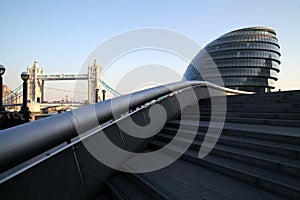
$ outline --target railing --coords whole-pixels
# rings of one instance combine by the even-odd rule
[[[14,166],[43,152],[77,136],[76,123],[71,111],[60,115],[56,115],[52,117],[37,121],[28,124],[15,127],[0,132],[0,172],[1,172]],[[161,86],[128,95],[121,96],[114,99],[115,104],[112,104],[112,100],[103,101],[95,105],[95,109],[97,111],[97,118],[99,123],[103,123],[113,118],[112,109],[117,113],[121,114],[126,111],[127,106],[126,103],[130,100],[129,105],[129,109],[133,109],[152,100],[170,92],[169,88],[173,91],[191,86],[189,82],[181,82],[179,83],[171,84],[167,87]],[[86,116],[86,118],[82,119],[82,123],[89,124],[90,117]],[[75,111],[78,112],[83,112],[93,105]],[[93,128],[95,127],[87,127],[86,131]]]
[[[181,94],[196,87],[208,87],[223,92],[228,92],[238,94],[251,94],[253,93],[233,90],[214,85],[210,83],[198,81],[192,81],[188,82],[179,82],[144,90],[101,102],[97,104],[86,106],[74,111],[64,113],[8,129],[0,131],[0,171],[8,174],[0,178],[0,184],[11,184],[10,181],[16,176],[26,171],[32,175],[32,182],[35,177],[35,173],[40,174],[45,182],[53,180],[53,177],[45,172],[45,169],[40,169],[36,166],[43,166],[49,170],[53,170],[58,173],[61,174],[64,184],[72,184],[74,188],[70,194],[60,194],[79,199],[86,195],[89,197],[97,190],[99,190],[111,175],[113,170],[97,162],[92,157],[81,144],[83,138],[77,138],[78,134],[88,135],[83,139],[85,140],[92,137],[100,131],[106,129],[109,133],[107,136],[116,143],[123,140],[129,140],[128,144],[134,144],[134,146],[126,146],[130,149],[136,149],[143,145],[144,141],[137,142],[132,137],[119,139],[119,132],[115,121],[126,120],[129,116],[142,121],[143,124],[148,124],[150,120],[146,120],[145,116],[149,109],[154,104],[160,103],[167,107],[168,120],[172,118],[179,112],[181,108],[177,106],[175,97],[176,93]],[[21,164],[34,157],[42,154],[54,148],[55,150],[43,156],[30,164],[19,168],[15,166]],[[41,188],[40,193],[46,192],[51,195],[47,198],[55,198],[57,194],[53,194],[48,191],[51,186],[47,188]],[[30,176],[25,175],[18,179],[30,181]],[[18,168],[11,173],[5,172],[14,167]],[[111,120],[116,120],[104,126],[98,126],[105,123]],[[79,176],[78,184],[75,183],[74,176]],[[95,117],[98,125],[94,125]],[[69,166],[64,164],[62,162],[68,162]],[[118,115],[119,119],[113,119]],[[33,189],[28,186],[27,190]],[[97,131],[89,132],[94,129]],[[0,195],[1,193],[1,185],[0,186]],[[95,111],[94,115],[91,111]]]

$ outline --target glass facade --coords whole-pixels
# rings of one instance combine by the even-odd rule
[[[280,47],[274,30],[266,27],[253,27],[236,30],[225,34],[210,43],[202,50],[196,56],[188,67],[184,75],[184,80],[204,80],[223,86],[235,89],[256,92],[266,92],[275,88],[275,82],[278,78],[279,67],[280,63]]]

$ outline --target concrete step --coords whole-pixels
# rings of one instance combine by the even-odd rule
[[[300,97],[296,96],[284,96],[275,98],[270,96],[263,98],[251,97],[253,98],[240,98],[232,99],[232,97],[227,97],[227,103],[230,104],[239,104],[248,103],[250,104],[255,103],[264,104],[268,102],[275,104],[288,103],[295,103],[299,102],[300,98]],[[208,100],[205,101],[209,102]]]
[[[294,120],[300,120],[300,113],[289,114],[285,113],[236,113],[236,116],[248,118],[262,118],[277,119]]]
[[[121,200],[140,199],[150,200],[157,199],[163,199],[170,200],[172,199],[164,194],[163,193],[164,189],[155,187],[152,183],[149,183],[146,179],[141,176],[140,176],[133,174],[121,173],[116,174],[111,180],[106,183],[106,187],[107,187],[113,199]]]
[[[271,98],[271,99],[282,98],[299,97],[300,97],[300,90],[295,90],[293,91],[277,93],[276,92],[262,93],[248,94],[232,95],[228,95],[228,99],[229,98],[234,100],[235,99],[264,99],[272,97]],[[218,97],[212,97],[215,98],[220,98]]]
[[[283,109],[277,108],[278,109],[274,108],[275,109],[270,108],[260,109],[256,108],[250,109],[245,108],[235,109],[216,108],[215,108],[215,112],[225,112],[226,110],[226,113],[262,113],[260,112],[274,114],[280,113],[291,114],[298,114],[300,113],[300,109],[296,109],[288,108],[290,109],[282,108]],[[211,108],[201,108],[200,113],[203,112],[212,112]],[[185,113],[189,112],[187,110],[183,112]]]
[[[228,117],[234,117],[247,118],[266,119],[275,119],[294,120],[300,120],[300,113],[297,114],[297,113],[290,114],[286,113],[265,113],[261,112],[253,113],[232,112],[227,112],[226,115]],[[182,113],[185,115],[197,115],[197,113],[193,111],[186,111]],[[199,113],[202,116],[211,116],[211,112],[205,112],[203,111]],[[218,114],[217,112],[216,114]]]
[[[202,159],[198,159],[198,152],[194,150],[190,149],[181,157],[186,160],[197,164],[210,170],[213,170],[228,176],[245,182],[270,192],[280,195],[289,199],[298,199],[300,195],[300,181],[299,179],[272,172],[270,171],[246,164],[209,154],[209,155]],[[155,140],[150,143],[154,148],[160,148],[164,146],[166,142]],[[170,151],[178,151],[179,147],[173,148],[172,146],[168,146]]]
[[[174,163],[166,167],[153,172],[138,174],[132,174],[133,176],[142,177],[142,179],[147,179],[146,184],[150,183],[153,188],[163,188],[164,193],[168,194],[174,199],[208,199],[213,200],[224,199],[222,200],[241,199],[284,199],[279,196],[250,185],[229,177],[202,167],[196,164],[178,158]],[[144,185],[142,181],[137,187]]]
[[[167,127],[179,128],[179,124],[182,129],[188,130],[195,129],[195,126],[198,127],[198,131],[206,132],[209,126],[213,132],[215,130],[217,131],[222,130],[222,134],[227,135],[242,137],[258,139],[266,141],[271,141],[289,144],[293,144],[300,145],[300,128],[290,127],[285,127],[265,125],[254,125],[250,124],[232,123],[226,123],[224,124],[215,122],[212,124],[204,121],[196,122],[192,120],[174,120],[167,123],[166,126]]]
[[[295,120],[277,119],[267,118],[261,119],[263,118],[258,119],[254,118],[236,117],[232,117],[226,116],[226,122],[238,123],[253,124],[275,125],[278,126],[298,127],[300,127],[300,120]],[[224,120],[223,118],[219,117],[213,117],[213,118],[209,116],[199,116],[201,117],[194,115],[188,115],[184,114],[182,118],[190,120],[194,120],[209,121],[219,122]]]
[[[299,90],[297,91],[293,91],[277,93],[276,92],[268,93],[258,93],[251,95],[237,95],[227,96],[228,100],[233,102],[237,102],[241,100],[244,101],[255,101],[278,100],[295,99],[299,99],[300,97],[300,92]],[[217,99],[219,97],[212,97]]]
[[[239,104],[226,104],[228,110],[234,109],[245,108],[257,108],[261,109],[268,108],[266,109],[271,108],[286,109],[293,108],[299,108],[300,106],[300,104],[298,103],[287,103],[281,104],[269,102],[261,103],[261,104],[256,102],[252,103],[244,103],[246,102]],[[211,106],[211,104],[202,104],[198,105],[202,108],[210,108]],[[224,105],[217,103],[216,103],[215,107],[223,107]],[[195,106],[193,107],[189,107],[186,109],[194,109],[192,108],[197,107],[199,106]]]
[[[268,102],[277,103],[287,103],[296,102],[300,100],[300,96],[299,94],[283,95],[284,94],[278,95],[273,95],[269,93],[268,93],[264,95],[257,94],[253,95],[240,95],[226,96],[226,99],[229,104],[244,103],[255,103],[253,102],[264,103]],[[224,97],[213,97],[209,99],[202,99],[200,100],[200,104],[203,103],[208,103],[212,99],[218,100],[224,98]]]
[[[286,108],[293,107],[299,107],[300,105],[300,101],[292,102],[281,103],[275,102],[270,102],[270,101],[259,103],[261,102],[250,102],[244,101],[246,102],[235,103],[227,102],[227,108],[244,108],[259,107],[263,108],[264,107],[282,107]],[[192,109],[199,106],[202,107],[210,107],[211,105],[211,103],[206,103],[200,102],[198,105],[194,106],[189,106],[185,109]],[[223,106],[222,104],[216,103],[216,106]]]
[[[93,198],[90,199],[97,200],[115,200],[118,198],[114,198],[116,197],[111,195],[114,195],[110,189],[107,185],[105,185],[98,196],[97,196]]]
[[[233,107],[241,105],[258,105],[256,106],[263,105],[271,106],[274,105],[283,105],[287,106],[292,105],[294,104],[298,106],[300,101],[300,91],[292,91],[294,92],[275,94],[277,93],[269,93],[249,95],[237,95],[227,96],[226,99],[228,107],[234,106]],[[210,105],[211,103],[211,99],[215,99],[217,101],[221,98],[219,97],[214,97],[210,99],[202,99],[199,101],[199,105]]]
[[[255,151],[239,147],[234,147],[217,143],[213,149],[210,153],[224,158],[229,159],[248,164],[260,167],[265,169],[284,174],[300,178],[300,160],[291,160],[291,158]],[[173,137],[169,135],[162,134],[157,135],[157,139],[162,141],[169,142]],[[199,150],[202,145],[202,140],[194,140],[191,146],[194,150]],[[176,144],[180,145],[181,144],[189,144],[185,138],[176,138]]]
[[[251,150],[268,153],[271,154],[278,155],[286,157],[290,159],[296,159],[300,160],[300,145],[288,144],[284,144],[280,142],[276,142],[264,140],[248,138],[245,138],[240,136],[236,136],[226,135],[222,134],[218,141],[218,144],[222,144],[227,145],[234,147],[247,148],[245,149]],[[169,127],[164,127],[160,134],[164,134],[172,136],[177,133],[178,129]],[[203,140],[205,135],[206,135],[206,132],[198,132],[195,138],[195,139],[199,140]],[[190,131],[188,130],[183,130],[185,135],[189,138],[194,134]]]
[[[268,101],[276,103],[276,102],[281,103],[288,103],[294,100],[296,101],[300,99],[300,96],[293,95],[279,96],[274,96],[270,95],[268,96],[261,97],[257,96],[248,96],[243,97],[235,96],[227,96],[227,99],[229,103],[235,103],[252,102],[258,102],[262,103]],[[209,99],[205,100],[203,101],[209,101],[207,100]]]
[[[227,112],[231,112],[250,113],[262,112],[267,113],[290,113],[299,114],[300,112],[300,106],[298,105],[296,106],[292,105],[288,106],[274,105],[266,106],[268,105],[253,105],[246,107],[243,105],[242,105],[239,107],[228,107],[226,108],[222,105],[216,105],[215,108],[216,109],[221,111],[226,109]],[[205,112],[210,112],[211,110],[211,106],[209,105],[205,106],[201,106],[200,108],[200,111]],[[194,107],[192,108],[186,108],[185,110],[186,112],[190,111],[194,111],[195,108]]]

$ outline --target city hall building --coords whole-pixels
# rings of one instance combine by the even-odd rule
[[[265,27],[250,27],[232,31],[223,35],[210,43],[196,55],[188,67],[184,75],[184,80],[204,80],[223,86],[234,89],[256,92],[268,92],[275,88],[275,82],[278,78],[277,75],[279,71],[280,59],[280,47],[276,35],[275,30]]]

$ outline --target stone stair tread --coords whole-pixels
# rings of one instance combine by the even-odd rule
[[[125,176],[119,175],[121,174],[116,174],[107,184],[107,186],[111,189],[109,190],[114,190],[114,194],[116,199],[122,199],[126,200],[135,199],[145,199],[145,200],[149,199],[150,200],[154,198],[149,194],[146,193],[142,190],[135,186],[137,185],[134,183],[129,179]]]
[[[285,106],[263,107],[256,106],[248,107],[229,107],[225,108],[224,106],[216,106],[213,108],[217,111],[222,111],[226,109],[227,112],[237,112],[250,113],[257,112],[276,113],[292,113],[296,114],[300,112],[300,106],[291,106],[287,107]],[[207,112],[211,111],[211,106],[201,106],[200,104],[200,110],[203,112]],[[190,108],[190,109],[185,110],[186,112],[194,110],[194,108]]]
[[[225,122],[223,127],[226,129],[241,131],[256,132],[267,134],[276,134],[280,135],[293,137],[300,138],[300,128],[292,127],[277,126],[267,125],[257,125],[251,124],[233,123],[229,123]],[[201,121],[200,122],[196,122],[192,120],[174,120],[167,123],[174,124],[180,124],[188,126],[195,126],[195,124],[199,123],[199,126],[203,127],[207,127],[209,126],[209,122],[205,122]],[[222,127],[222,123],[215,122],[212,124],[216,125],[211,127],[215,128],[219,128]]]
[[[239,142],[246,142],[248,143],[261,145],[270,147],[286,149],[290,150],[299,151],[300,153],[300,145],[291,144],[287,144],[274,141],[263,140],[251,138],[244,137],[240,136],[241,137],[231,135],[227,135],[221,134],[221,138],[229,140],[231,140]],[[177,129],[172,127],[164,127],[164,128],[161,133],[164,133],[168,131],[177,131]],[[187,134],[193,134],[192,131],[186,130],[183,131]],[[200,132],[196,133],[199,135],[203,135],[203,136],[207,133],[205,132]]]
[[[300,191],[299,184],[300,186],[300,179],[295,178],[266,170],[262,169],[258,167],[253,166],[235,161],[233,161],[215,156],[208,155],[207,158],[216,162],[228,165],[230,167],[235,168],[238,170],[243,171],[247,173],[249,173],[253,175],[260,176],[264,178],[272,179],[276,180],[278,183],[293,187],[299,191]]]
[[[265,124],[278,126],[282,126],[289,127],[289,126],[296,127],[300,127],[300,120],[281,119],[263,118],[252,118],[236,116],[237,117],[230,116],[226,116],[226,122],[242,123],[253,124]],[[207,121],[218,122],[219,120],[223,120],[223,118],[221,117],[216,117],[212,118],[209,116],[201,116],[200,119],[202,121]],[[183,115],[183,117],[181,118],[188,119],[199,119],[199,116],[193,115]]]
[[[241,163],[237,161],[235,161],[210,154],[201,160],[208,162],[209,162],[222,167],[229,168],[233,170],[237,171],[256,177],[269,180],[270,181],[274,182],[274,181],[278,184],[286,186],[292,188],[297,191],[300,192],[300,179],[295,178],[290,176],[282,175],[278,173],[247,164]],[[194,159],[199,159],[198,156],[198,152],[194,150],[190,149],[186,151],[184,155],[190,157]],[[155,140],[150,143],[153,144],[157,146],[162,146],[166,143],[164,142]],[[271,177],[275,177],[274,179]]]
[[[166,190],[171,193],[179,199],[247,199],[256,199],[260,198],[267,199],[281,199],[281,197],[234,179],[213,171],[207,169],[192,163],[179,159],[169,166],[160,170],[153,172],[142,174]]]
[[[227,111],[226,116],[234,117],[232,116],[241,117],[248,116],[246,117],[252,116],[255,118],[260,117],[264,118],[269,117],[272,119],[287,119],[284,117],[287,117],[291,119],[292,120],[296,120],[294,119],[295,117],[298,119],[300,118],[300,114],[298,113],[278,113],[270,112],[272,113],[264,112],[252,112],[248,113],[236,112],[228,112]],[[201,116],[210,116],[211,114],[211,112],[206,111],[202,111],[200,112]],[[182,113],[185,115],[192,115],[196,113],[192,111],[194,110],[186,111],[186,110]]]
[[[257,122],[262,121],[267,121],[282,122],[283,122],[300,123],[300,120],[290,119],[281,119],[265,118],[254,118],[238,116],[236,117],[230,116],[226,116],[226,119],[229,119],[234,120],[232,119],[240,120],[238,119],[245,120],[259,121]],[[195,117],[199,118],[200,116],[193,115],[189,114],[184,114],[183,117]],[[201,116],[201,118],[205,118],[210,119],[212,118],[209,116]],[[223,119],[220,117],[215,117],[215,119],[220,119],[218,118]],[[212,121],[214,121],[213,119]]]
[[[246,172],[255,174],[260,176],[268,174],[273,173],[268,170],[263,169],[238,162],[227,159],[214,155],[210,154],[204,158],[203,159],[199,159],[198,156],[198,151],[192,149],[188,149],[185,153],[184,155],[186,155],[192,157],[193,159],[197,159],[206,161],[210,161],[219,165],[221,165],[225,164],[229,167],[237,168],[239,170],[246,171]],[[155,140],[150,143],[153,144],[156,146],[160,147],[166,144],[166,142],[157,140]],[[175,149],[171,149],[171,150],[175,150],[176,151]]]
[[[269,171],[269,170],[262,169],[258,167],[252,166],[242,163],[235,161],[233,161],[215,156],[210,156],[212,155],[208,156],[207,155],[207,159],[220,163],[225,164],[228,166],[244,172],[249,173],[256,176],[260,176],[264,178],[268,178],[268,179],[277,181],[278,183],[293,187],[299,191],[300,191],[299,184],[300,186],[300,179],[295,178],[277,173]]]
[[[286,157],[276,155],[272,155],[267,153],[262,152],[258,152],[250,150],[243,149],[235,147],[225,146],[227,145],[216,144],[215,148],[219,150],[237,154],[249,157],[251,157],[254,159],[258,159],[270,162],[277,163],[282,165],[291,167],[296,168],[299,172],[300,168],[300,160],[291,159]]]
[[[105,188],[107,188],[107,184],[104,188],[105,189],[102,189],[100,194],[97,195],[99,196],[94,197],[93,200],[114,200],[116,199],[111,196],[111,191],[109,191]]]
[[[278,163],[292,167],[297,168],[299,171],[300,169],[300,160],[292,160],[289,158],[281,156],[269,154],[267,153],[244,149],[236,147],[232,147],[227,145],[218,144],[218,142],[214,147],[214,149],[220,150],[225,152],[232,153],[248,157],[252,157],[254,159],[259,159],[271,162]],[[194,141],[193,144],[195,144],[198,146],[202,146],[202,141],[201,141],[197,140],[199,141]],[[189,142],[185,138],[177,137],[177,140],[184,142]],[[159,137],[164,137],[168,139],[172,139],[172,137],[168,135],[162,135]]]
[[[268,105],[262,104],[257,105],[259,104],[249,102],[239,103],[233,103],[227,102],[227,107],[228,109],[243,108],[262,108],[263,111],[263,108],[296,108],[294,107],[299,108],[300,104],[300,103],[296,102],[292,103],[285,103],[271,102],[267,102],[269,103]],[[184,109],[188,110],[192,110],[195,108],[201,107],[202,108],[210,108],[211,106],[210,102],[209,104],[201,104],[193,106],[188,106]],[[219,104],[214,105],[217,107],[223,107],[223,105]]]
[[[169,195],[173,199],[257,199],[261,198],[266,199],[284,199],[284,198],[243,182],[214,171],[207,169],[206,168],[183,159],[178,159],[173,163],[166,167],[153,172],[151,172],[140,174],[134,174],[129,176],[136,176],[147,179],[145,184],[147,185],[151,183],[153,187],[158,188],[155,190],[163,191]],[[145,152],[150,152],[149,147]],[[157,142],[161,144],[161,141],[155,141]],[[150,151],[156,150],[154,148]]]
[[[270,115],[276,115],[277,120],[278,119],[281,119],[285,117],[300,117],[300,114],[294,113],[257,113],[253,112],[255,113],[242,113],[238,114],[241,116],[245,116],[254,115],[252,116],[257,117],[259,115],[267,116]]]
[[[298,178],[287,176],[277,173],[272,174],[264,175],[265,178],[274,180],[278,182],[278,183],[282,183],[286,185],[289,185],[293,187],[299,191],[300,191],[300,179]]]
[[[262,104],[258,105],[253,103],[254,102],[246,102],[248,101],[238,104],[240,103],[229,102],[231,101],[227,102],[227,108],[240,108],[257,107],[285,107],[287,108],[293,106],[291,107],[296,107],[300,106],[300,103],[298,102],[291,102],[285,103],[276,101],[272,102],[267,102],[270,104],[266,105]],[[200,106],[206,107],[210,107],[210,104],[201,104],[200,102]],[[188,106],[187,109],[189,109],[193,108],[193,106]],[[222,105],[216,104],[216,106],[220,106]],[[198,107],[197,105],[194,107]]]

